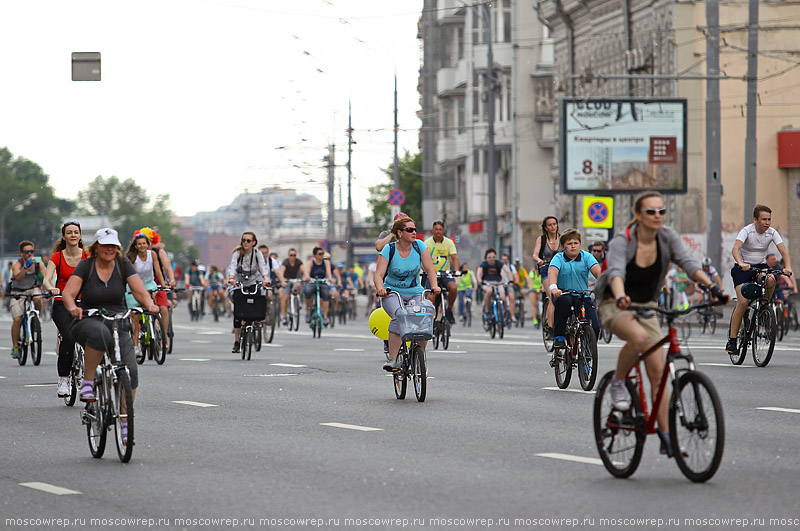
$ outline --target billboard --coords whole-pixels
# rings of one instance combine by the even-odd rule
[[[560,173],[563,193],[577,193],[590,194],[598,192],[631,193],[654,190],[666,193],[687,193],[687,165],[685,149],[687,130],[686,113],[687,99],[562,99],[560,121],[561,128],[560,141],[561,156]]]

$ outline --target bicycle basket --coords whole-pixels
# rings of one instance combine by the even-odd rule
[[[233,295],[234,313],[234,318],[238,320],[251,322],[254,321],[263,321],[266,317],[266,313],[267,299],[265,295],[259,294],[245,294],[240,291],[236,291]]]
[[[434,308],[433,304],[426,300],[416,305],[409,305],[398,310],[395,315],[400,331],[401,338],[406,342],[412,339],[421,340],[430,340],[433,334]]]
[[[754,282],[749,282],[742,285],[741,292],[743,296],[750,300],[760,299],[763,295],[763,291],[762,286]]]

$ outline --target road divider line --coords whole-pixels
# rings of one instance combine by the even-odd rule
[[[723,367],[744,368],[753,368],[756,366],[744,365],[735,365],[728,363],[702,362],[704,363],[698,363],[698,365],[703,366]]]
[[[274,373],[270,374],[254,374],[244,375],[242,376],[249,377],[275,377],[292,376],[296,376],[300,374],[301,373]]]
[[[210,359],[198,358],[180,358],[179,361],[184,361],[201,362],[205,362],[210,361]]]
[[[586,464],[598,465],[602,466],[603,464],[600,458],[592,458],[580,456],[558,453],[537,453],[536,456],[548,458],[568,461],[581,463]]]
[[[365,349],[355,348],[336,348],[338,349],[334,349],[334,351],[338,351],[355,352],[361,352],[365,351]]]
[[[338,428],[369,432],[370,431],[383,431],[383,429],[379,428],[370,427],[333,422],[331,423],[320,423],[320,425]]]
[[[758,407],[757,410],[780,412],[800,414],[800,409],[793,409],[777,407]]]
[[[594,394],[597,392],[593,390],[591,391],[586,391],[578,389],[561,389],[557,387],[544,387],[543,390],[550,390],[555,391],[570,392],[584,394]]]
[[[280,344],[264,343],[262,343],[263,348],[264,347],[275,348],[280,348],[284,346],[285,345]]]
[[[174,403],[199,407],[205,408],[212,407],[218,407],[218,405],[203,403],[191,401],[173,401]]]
[[[202,340],[191,340],[191,343],[200,344],[210,344],[211,342],[212,341]]]
[[[281,363],[272,363],[269,365],[274,366],[284,367],[291,368],[304,368],[308,366],[306,365],[297,364]]]
[[[23,386],[27,388],[44,387],[50,387],[58,385],[56,384],[49,383],[47,384],[28,384]]]
[[[81,492],[41,482],[28,482],[24,483],[19,483],[19,485],[25,487],[45,492],[56,495],[67,495],[82,494]]]

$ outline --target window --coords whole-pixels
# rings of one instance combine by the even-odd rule
[[[507,75],[506,80],[507,102],[507,118],[509,121],[512,117],[512,93],[513,89],[512,82],[512,77]]]
[[[456,39],[457,37],[457,60],[460,60],[464,58],[464,28],[460,25],[457,30]]]
[[[473,157],[472,172],[476,174],[480,173],[481,169],[480,162],[480,150],[476,148],[473,153]]]
[[[472,90],[472,108],[473,122],[479,121],[480,111],[480,88],[481,90],[480,77],[481,77],[477,72],[473,71]]]
[[[483,40],[481,33],[481,25],[480,21],[481,15],[480,10],[483,8],[480,6],[474,6],[471,14],[472,20],[472,41],[473,45],[481,44]]]
[[[502,42],[510,43],[512,39],[511,1],[512,0],[503,0],[502,5],[503,34],[503,38]]]
[[[456,102],[457,106],[457,118],[458,134],[463,133],[465,129],[465,102],[466,98],[462,96],[458,97]]]

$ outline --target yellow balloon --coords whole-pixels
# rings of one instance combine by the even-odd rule
[[[388,327],[391,319],[387,312],[382,308],[378,308],[371,313],[368,323],[371,332],[377,337],[384,340],[388,340],[389,336]]]

